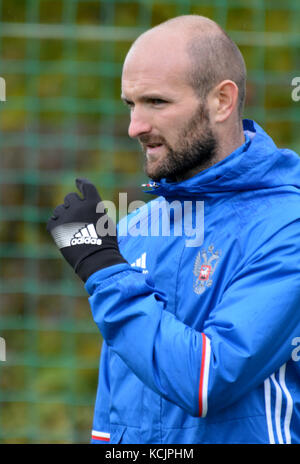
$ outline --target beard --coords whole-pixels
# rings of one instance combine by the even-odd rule
[[[210,122],[208,110],[204,104],[200,104],[194,115],[188,122],[179,134],[178,139],[177,147],[173,149],[161,136],[159,142],[164,144],[167,149],[167,153],[159,163],[155,163],[155,167],[151,166],[151,162],[146,159],[144,166],[144,170],[148,177],[155,181],[165,178],[170,181],[181,181],[213,165],[216,157],[217,145],[217,140],[212,130]],[[146,143],[151,140],[150,136],[142,136],[139,141]]]

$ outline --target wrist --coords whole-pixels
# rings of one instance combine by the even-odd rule
[[[115,265],[120,264],[128,263],[122,255],[114,248],[104,248],[106,249],[94,251],[96,253],[91,254],[79,263],[76,268],[75,271],[84,283],[89,277],[96,272],[101,270]]]

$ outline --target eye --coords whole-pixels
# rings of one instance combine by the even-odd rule
[[[166,101],[162,99],[156,98],[151,98],[150,100],[149,98],[149,103],[150,103],[156,106],[161,105],[165,103],[166,103]]]
[[[123,99],[124,100],[122,100],[124,104],[127,108],[132,109],[134,107],[134,103],[131,101]]]

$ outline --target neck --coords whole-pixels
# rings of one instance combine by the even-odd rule
[[[245,143],[245,138],[243,130],[242,121],[230,130],[226,129],[225,133],[216,135],[217,141],[218,141],[215,155],[213,157],[209,162],[201,166],[201,168],[196,168],[188,172],[183,176],[181,178],[177,178],[176,181],[179,182],[186,180],[203,171],[211,167],[224,159],[237,149],[239,147]]]

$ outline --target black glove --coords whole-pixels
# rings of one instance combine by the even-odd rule
[[[76,186],[83,196],[83,199],[76,193],[71,193],[66,196],[64,200],[64,204],[58,206],[54,211],[53,215],[49,220],[47,224],[47,229],[51,234],[56,244],[67,261],[74,269],[81,279],[85,282],[89,276],[98,270],[114,265],[127,262],[120,253],[118,245],[116,227],[112,220],[108,217],[105,211],[104,206],[95,186],[86,179],[76,179]]]

